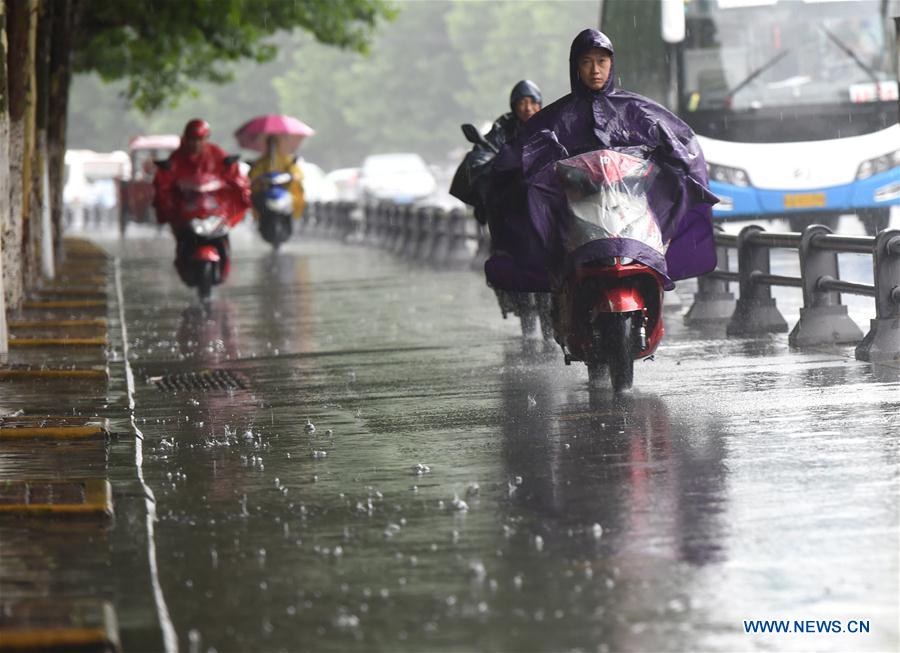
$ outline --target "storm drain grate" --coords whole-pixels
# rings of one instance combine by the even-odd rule
[[[151,380],[159,390],[171,392],[185,391],[246,390],[248,386],[247,380],[244,376],[229,370],[205,370],[198,372],[181,373],[152,378]]]

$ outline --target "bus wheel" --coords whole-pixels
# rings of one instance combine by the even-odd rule
[[[868,236],[875,236],[878,232],[887,228],[890,220],[890,207],[874,207],[872,208],[862,209],[858,212],[858,216],[864,227]]]

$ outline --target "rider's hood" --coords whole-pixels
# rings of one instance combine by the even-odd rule
[[[571,43],[569,59],[571,89],[573,93],[585,97],[589,97],[599,94],[607,94],[615,91],[615,59],[613,46],[611,40],[603,33],[595,29],[589,28],[579,33]],[[612,63],[608,79],[601,90],[595,91],[588,89],[581,81],[578,74],[578,58],[593,47],[608,50],[612,57]]]

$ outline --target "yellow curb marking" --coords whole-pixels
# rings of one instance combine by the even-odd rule
[[[106,479],[88,479],[80,481],[23,481],[25,491],[28,495],[33,490],[50,489],[56,486],[74,486],[81,485],[83,492],[83,501],[78,503],[71,502],[65,503],[32,503],[28,500],[24,503],[0,503],[0,515],[6,514],[25,515],[47,515],[80,516],[89,515],[112,516],[113,512],[111,485]],[[17,482],[7,481],[6,486],[18,484]]]
[[[39,438],[64,439],[73,439],[88,438],[107,435],[109,431],[109,424],[107,418],[95,418],[91,419],[44,416],[30,416],[5,419],[0,417],[0,440]]]
[[[84,319],[70,319],[48,320],[14,321],[7,323],[10,330],[17,329],[40,328],[69,327],[90,327],[107,328],[107,322],[105,318],[88,318]]]
[[[12,338],[8,340],[9,347],[35,347],[58,346],[105,346],[107,342],[106,336],[101,337],[71,338]]]
[[[108,370],[103,368],[48,369],[4,369],[0,368],[0,380],[30,379],[41,378],[77,378],[108,379]]]
[[[106,308],[106,300],[50,300],[48,301],[27,301],[23,302],[23,308],[30,309],[74,308]]]
[[[105,298],[107,295],[105,289],[84,287],[45,287],[35,291],[36,295],[41,297],[52,296],[73,296],[80,297],[85,299],[90,298]]]
[[[90,650],[113,643],[110,637],[104,628],[59,628],[55,629],[4,629],[0,634],[0,651],[10,651],[86,649]]]

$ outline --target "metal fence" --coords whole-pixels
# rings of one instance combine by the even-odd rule
[[[800,233],[771,233],[758,226],[746,226],[737,236],[717,232],[718,269],[698,279],[698,290],[684,320],[689,325],[726,324],[727,335],[747,336],[788,331],[788,324],[779,311],[771,291],[773,286],[800,287],[804,298],[799,320],[789,334],[789,343],[796,347],[856,343],[856,359],[872,362],[900,362],[900,229],[884,230],[875,237],[840,236],[823,226],[814,224]],[[351,202],[311,203],[300,227],[302,233],[382,248],[413,260],[426,261],[440,266],[480,268],[489,255],[489,234],[464,210],[383,202],[361,206]],[[863,284],[840,279],[837,254],[842,253],[871,254],[874,284]],[[848,314],[847,307],[841,303],[841,293],[874,297],[875,315],[865,336]],[[770,250],[778,248],[798,251],[800,277],[770,274]],[[737,270],[729,269],[733,249],[737,252]],[[738,283],[738,298],[730,290],[730,283]]]

